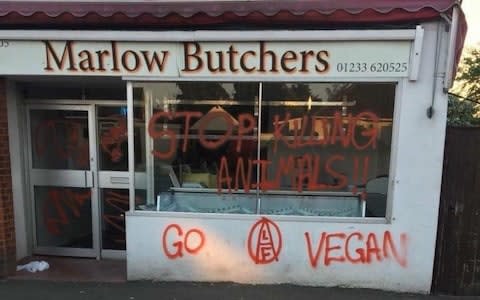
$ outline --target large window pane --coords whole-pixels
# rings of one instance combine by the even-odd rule
[[[260,185],[262,192],[261,212],[271,214],[362,216],[361,199],[366,199],[368,215],[384,216],[388,180],[378,180],[388,176],[395,86],[391,84],[340,83],[264,83],[262,93],[262,118],[261,159],[262,173]],[[372,182],[377,182],[375,191],[365,190],[365,186],[370,187]],[[286,195],[283,197],[275,196],[271,193]]]
[[[135,127],[139,133],[135,137],[135,150],[136,162],[135,189],[144,190],[146,202],[137,208],[165,211],[227,213],[249,213],[357,217],[362,216],[385,217],[395,90],[395,83],[295,83],[275,82],[259,84],[254,83],[179,82],[175,83],[152,83],[136,84],[134,89]]]
[[[153,208],[157,209],[156,202],[160,198],[159,210],[194,212],[255,213],[256,190],[250,188],[256,182],[256,170],[252,165],[257,156],[258,83],[221,83],[183,82],[181,83],[166,83],[144,84],[135,89],[135,111],[144,110],[144,120],[135,120],[135,123],[145,124],[145,142],[140,144],[139,148],[147,153],[144,184],[147,191],[147,203]],[[243,176],[234,176],[238,173]]]

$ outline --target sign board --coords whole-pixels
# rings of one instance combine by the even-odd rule
[[[117,42],[113,41],[97,42],[71,41],[9,41],[5,40],[0,42],[0,75],[47,75],[90,76],[134,76],[180,78],[243,77],[277,77],[281,78],[304,77],[338,78],[345,77],[407,77],[409,72],[411,41],[366,41],[338,42],[334,41],[316,42],[182,42]]]

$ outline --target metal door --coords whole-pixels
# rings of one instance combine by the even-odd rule
[[[97,170],[96,147],[96,135],[93,106],[69,105],[29,105],[27,109],[29,177],[29,185],[32,202],[34,230],[34,254],[40,254],[87,257],[100,257],[98,190],[95,183]]]

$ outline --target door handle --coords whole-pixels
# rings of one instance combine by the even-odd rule
[[[123,177],[115,176],[111,176],[110,179],[110,183],[113,184],[129,184],[129,177]]]

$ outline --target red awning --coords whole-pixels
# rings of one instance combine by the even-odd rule
[[[440,18],[441,14],[451,15],[453,6],[458,5],[459,0],[270,0],[254,1],[250,0],[226,1],[169,1],[141,0],[119,1],[94,1],[96,2],[59,0],[53,1],[0,1],[0,29],[73,29],[106,29],[110,30],[121,29],[155,29],[159,30],[172,29],[185,29],[189,30],[204,29],[247,28],[251,29],[282,28],[330,29],[374,26],[376,27],[409,25]],[[459,58],[467,28],[464,15],[460,13],[459,28],[457,38],[457,53]]]
[[[85,25],[98,22],[111,24],[148,25],[155,25],[162,27],[178,25],[229,24],[233,22],[250,22],[257,23],[317,25],[328,23],[340,24],[391,23],[426,20],[438,17],[440,13],[449,13],[457,1],[453,0],[298,0],[232,1],[159,1],[145,0],[89,2],[83,1],[17,1],[0,1],[0,24],[19,24],[51,22],[66,25],[70,24]]]

